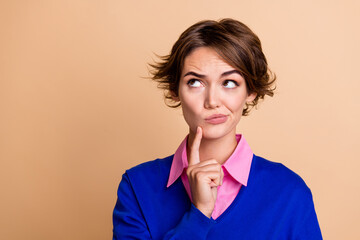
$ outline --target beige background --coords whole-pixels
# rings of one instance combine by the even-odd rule
[[[198,20],[232,17],[242,21],[252,28],[260,37],[271,68],[278,76],[278,88],[274,98],[268,98],[248,117],[242,119],[237,131],[244,134],[255,153],[271,160],[281,162],[301,175],[312,191],[324,239],[360,239],[359,138],[360,107],[358,96],[360,88],[359,69],[360,18],[358,1],[343,0],[261,1],[217,1],[164,1],[69,0],[65,1],[43,0],[24,1],[10,0],[0,2],[0,207],[0,239],[110,239],[112,235],[112,212],[116,199],[117,186],[125,169],[145,161],[172,154],[188,131],[179,110],[168,109],[163,103],[161,91],[156,89],[156,85],[144,77],[148,76],[146,63],[151,62],[155,54],[167,54],[180,33]]]

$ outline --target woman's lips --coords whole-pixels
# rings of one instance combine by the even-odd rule
[[[220,124],[226,122],[228,117],[227,115],[219,114],[215,114],[210,116],[205,119],[206,122],[212,124]]]

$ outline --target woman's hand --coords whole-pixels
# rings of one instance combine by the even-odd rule
[[[205,215],[210,218],[212,213],[214,209],[215,203],[217,196],[217,187],[222,185],[223,177],[223,171],[220,164],[214,159],[206,160],[200,162],[199,149],[202,137],[202,129],[198,127],[190,152],[188,161],[189,165],[187,171],[186,171],[188,178],[190,186],[192,199],[194,205]]]

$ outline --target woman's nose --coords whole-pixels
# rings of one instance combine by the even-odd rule
[[[206,92],[205,94],[206,94],[204,103],[204,107],[208,109],[216,108],[220,106],[221,103],[220,102],[219,93],[215,87],[209,87]]]

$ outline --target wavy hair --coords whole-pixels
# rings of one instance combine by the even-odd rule
[[[242,113],[245,117],[250,112],[251,108],[257,105],[259,100],[264,99],[264,95],[273,96],[275,88],[274,84],[276,77],[268,67],[267,61],[263,52],[259,38],[245,24],[233,19],[226,18],[218,21],[210,20],[201,21],[193,25],[183,32],[173,46],[169,55],[159,56],[160,61],[150,64],[152,79],[158,83],[158,87],[164,90],[165,103],[170,107],[176,108],[182,104],[173,98],[178,96],[179,83],[185,59],[194,49],[201,47],[209,47],[215,50],[224,61],[239,71],[244,78],[246,82],[248,93],[256,93],[256,97],[252,102],[246,103]]]

